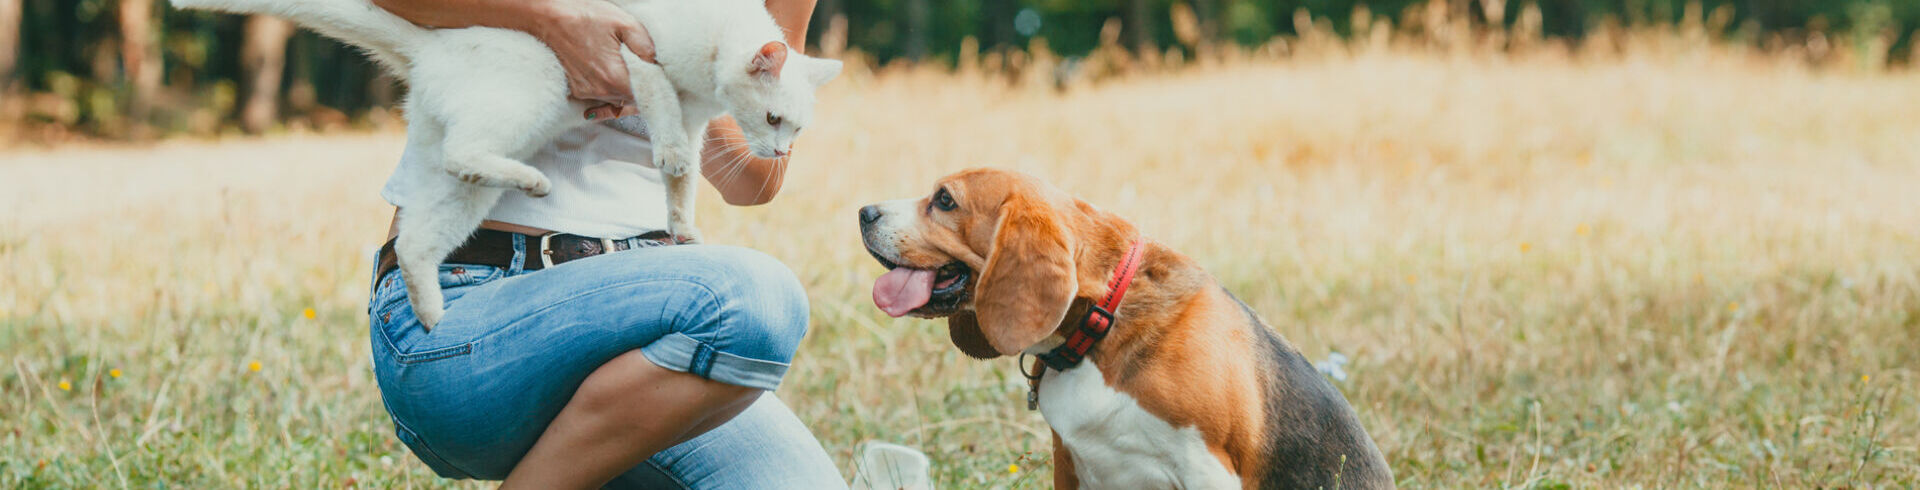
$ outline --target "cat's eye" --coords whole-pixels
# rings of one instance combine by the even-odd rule
[[[768,125],[777,127],[783,122],[783,118],[779,116],[772,113],[767,113],[766,117],[766,121]]]
[[[952,211],[957,208],[957,204],[954,200],[949,192],[945,188],[941,188],[936,193],[932,201],[932,205],[936,208],[943,211]]]

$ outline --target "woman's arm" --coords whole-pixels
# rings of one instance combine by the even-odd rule
[[[735,121],[731,117],[723,116],[712,121],[709,125],[702,153],[703,157],[702,173],[715,187],[727,203],[740,206],[760,205],[769,202],[781,189],[786,168],[786,159],[764,159],[753,156],[742,142],[744,137]],[[767,9],[778,25],[785,30],[787,44],[799,51],[804,45],[808,26],[816,0],[766,0]]]
[[[503,28],[525,32],[545,43],[555,52],[566,74],[572,98],[601,103],[582,115],[589,119],[603,120],[635,113],[627,68],[617,49],[623,45],[640,57],[651,62],[654,56],[653,44],[646,30],[630,14],[602,0],[372,0],[376,5],[418,25],[437,28],[458,28],[476,26]]]

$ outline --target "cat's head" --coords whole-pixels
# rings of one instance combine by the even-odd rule
[[[734,116],[746,137],[746,141],[752,153],[761,158],[786,157],[797,134],[812,122],[817,88],[833,78],[842,70],[841,61],[809,57],[792,51],[783,42],[769,42],[760,47],[743,66],[736,70],[723,70],[720,91],[728,113]]]

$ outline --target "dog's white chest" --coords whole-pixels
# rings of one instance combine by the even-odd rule
[[[1075,473],[1084,488],[1154,489],[1163,488],[1203,489],[1240,488],[1240,480],[1226,469],[1209,451],[1200,432],[1195,427],[1175,427],[1143,409],[1135,399],[1106,385],[1099,368],[1089,361],[1066,371],[1048,371],[1039,386],[1040,411],[1071,452]]]

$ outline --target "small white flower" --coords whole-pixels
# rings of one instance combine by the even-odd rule
[[[1346,372],[1343,368],[1349,361],[1348,357],[1337,351],[1329,353],[1326,359],[1322,361],[1314,363],[1315,368],[1322,373],[1332,379],[1338,381],[1345,381],[1348,376]]]

